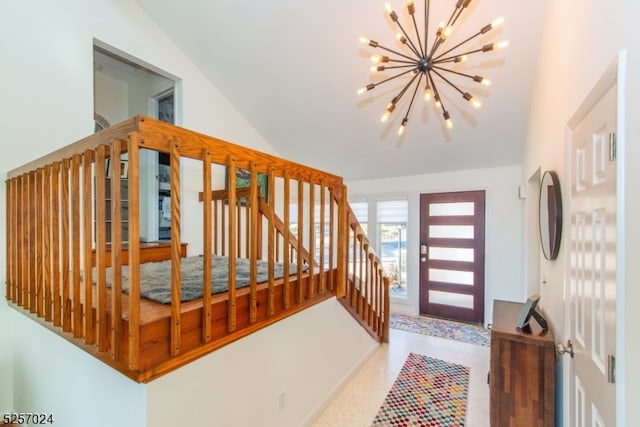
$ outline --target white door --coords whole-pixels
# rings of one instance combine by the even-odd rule
[[[615,312],[616,306],[616,174],[615,145],[617,88],[614,84],[579,120],[569,134],[570,169],[570,239],[568,276],[570,313],[570,335],[576,357],[570,361],[570,425],[594,427],[616,426],[616,392],[614,383],[616,338]]]

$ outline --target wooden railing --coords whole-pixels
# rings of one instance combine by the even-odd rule
[[[349,205],[345,203],[345,215],[346,237],[340,240],[345,252],[344,258],[347,266],[345,270],[345,292],[338,298],[351,313],[368,331],[375,338],[382,342],[389,342],[389,319],[390,313],[389,280],[384,271],[381,260],[377,256],[363,229]]]
[[[346,202],[346,191],[339,177],[243,147],[140,116],[100,132],[8,173],[7,184],[7,277],[6,296],[12,306],[24,312],[133,379],[146,382],[233,341],[328,298],[337,296],[378,340],[388,339],[388,281]],[[140,247],[142,198],[140,192],[142,149],[170,154],[171,228],[170,250],[171,304],[151,303],[140,295],[141,271]],[[192,176],[199,166],[202,170],[198,192],[201,202],[202,230],[201,253],[203,298],[185,303],[181,297],[182,230],[185,216],[181,199],[193,196],[194,182],[182,183],[188,168]],[[211,294],[212,255],[228,255],[228,293]],[[246,288],[236,289],[236,256],[250,259],[250,283]],[[263,258],[270,264],[267,283],[257,283],[256,263]],[[129,174],[125,178],[113,167],[126,159]],[[281,261],[284,274],[279,280],[274,277],[274,264]],[[128,292],[123,292],[122,272],[128,264]],[[240,169],[249,179],[241,187],[236,174]]]

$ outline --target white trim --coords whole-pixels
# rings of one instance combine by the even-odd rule
[[[618,82],[617,105],[617,154],[618,158],[617,167],[617,234],[616,239],[617,261],[616,277],[617,282],[616,291],[617,301],[622,302],[626,301],[626,235],[625,231],[626,217],[626,184],[625,180],[626,174],[625,162],[626,152],[626,89],[627,67],[627,50],[622,50],[618,55],[617,78]],[[616,419],[617,425],[627,425],[626,416],[627,412],[626,377],[626,338],[627,334],[626,305],[616,303]]]

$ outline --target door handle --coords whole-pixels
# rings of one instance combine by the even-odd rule
[[[568,340],[566,345],[559,343],[556,344],[556,355],[561,356],[565,354],[569,354],[571,358],[574,358],[575,354],[571,340]]]

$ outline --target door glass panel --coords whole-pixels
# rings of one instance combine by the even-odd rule
[[[429,271],[429,275],[430,281],[447,283],[463,285],[474,285],[474,277],[473,272],[465,271],[449,270],[430,268]]]
[[[457,203],[433,203],[429,205],[429,216],[469,216],[474,215],[475,202],[459,202]]]
[[[460,294],[437,291],[429,291],[429,299],[430,303],[441,304],[459,307],[473,309],[473,295]]]
[[[429,225],[429,238],[457,238],[470,239],[474,238],[474,225]]]
[[[434,260],[460,261],[465,262],[474,262],[474,248],[456,248],[434,247],[429,247],[429,259]]]

